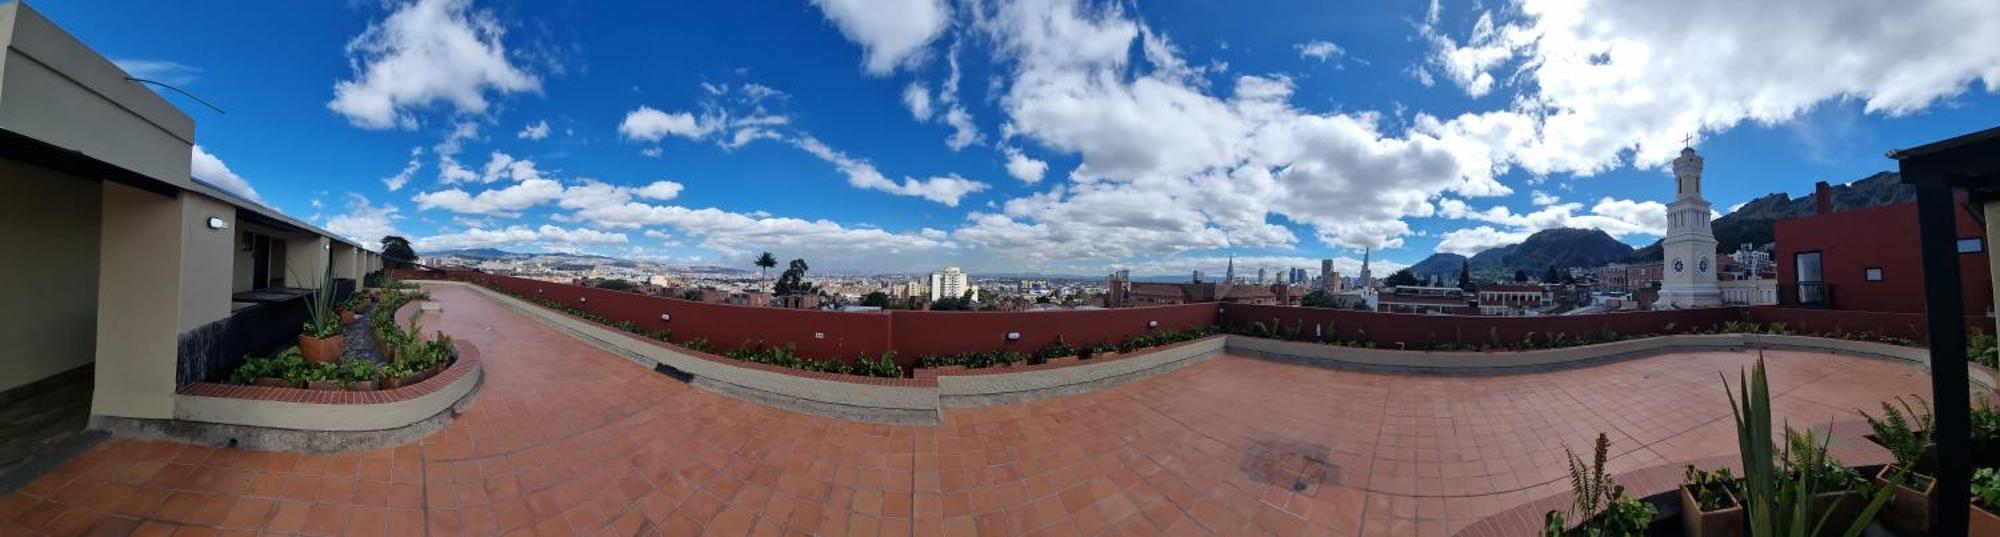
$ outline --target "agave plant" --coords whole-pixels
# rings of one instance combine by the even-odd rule
[[[310,294],[307,301],[308,317],[303,326],[303,331],[312,338],[328,338],[342,333],[335,295],[331,267],[329,267],[321,280],[321,285]]]
[[[1749,533],[1753,537],[1767,537],[1820,535],[1830,517],[1832,509],[1825,513],[1813,513],[1812,496],[1850,485],[1833,482],[1821,471],[1799,471],[1800,467],[1824,466],[1824,448],[1830,440],[1804,441],[1808,436],[1786,426],[1788,445],[1782,454],[1774,445],[1772,431],[1772,413],[1764,359],[1761,353],[1749,374],[1739,373],[1739,381],[1734,390],[1723,376],[1725,391],[1730,393],[1732,409],[1744,474],[1744,497],[1740,498],[1746,511]],[[1905,477],[1906,470],[1892,473],[1889,480],[1870,494],[1871,501],[1842,535],[1857,537],[1893,495],[1894,489]]]

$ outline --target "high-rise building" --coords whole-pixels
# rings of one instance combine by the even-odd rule
[[[1336,290],[1338,286],[1338,281],[1333,270],[1331,259],[1322,259],[1320,271],[1320,289],[1330,291]]]
[[[1266,283],[1267,273],[1266,269],[1261,267],[1258,269],[1256,283],[1261,285]]]
[[[1372,248],[1364,248],[1364,259],[1355,283],[1356,287],[1369,287],[1372,281],[1372,276],[1369,265],[1372,252]]]
[[[943,271],[932,273],[929,278],[930,292],[930,297],[934,301],[944,298],[955,298],[962,297],[968,291],[972,290],[967,275],[957,267],[946,267]]]
[[[1197,269],[1192,271],[1192,283],[1202,283],[1203,278],[1203,274],[1201,270]]]

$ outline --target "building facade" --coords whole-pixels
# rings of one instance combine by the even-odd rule
[[[968,276],[958,267],[946,267],[943,271],[932,273],[929,277],[930,298],[934,301],[944,298],[960,298],[973,289],[969,284]]]
[[[1829,189],[1822,187],[1815,195],[1816,215],[1777,221],[1775,228],[1778,297],[1782,304],[1850,310],[1919,313],[1924,312],[1924,279],[1917,237],[1917,203],[1910,202],[1833,212]],[[1961,194],[1956,213],[1957,241],[1966,315],[1976,315],[1994,311],[1992,273],[1988,270],[1990,239],[1968,211]]]

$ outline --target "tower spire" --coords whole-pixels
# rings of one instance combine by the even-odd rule
[[[1229,255],[1229,259],[1225,276],[1224,283],[1234,283],[1235,277],[1234,273],[1233,252]]]

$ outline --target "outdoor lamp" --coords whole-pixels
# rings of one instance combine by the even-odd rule
[[[1005,335],[1005,339],[1009,341],[1016,341],[1020,339],[1020,332],[1009,332]]]
[[[1155,328],[1158,326],[1158,322],[1155,320],[1149,320],[1147,324],[1148,328]]]
[[[206,224],[209,229],[216,230],[228,229],[229,224],[225,219],[215,216],[211,216],[206,220]]]
[[[659,317],[661,321],[665,322],[671,320],[671,315],[666,313],[662,313]]]

